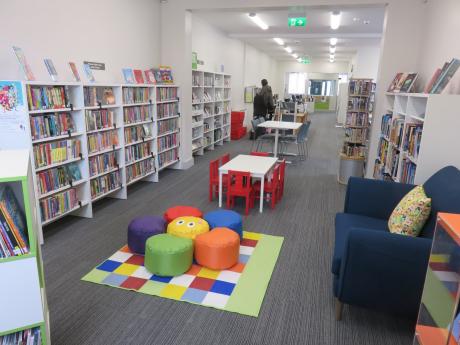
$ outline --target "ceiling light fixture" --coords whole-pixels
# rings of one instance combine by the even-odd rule
[[[336,60],[333,59],[328,60],[332,63]]]
[[[284,46],[284,41],[280,38],[273,38],[273,39],[277,44],[282,46],[283,44]]]
[[[354,16],[353,21],[356,22],[360,20],[360,18],[356,17],[355,18]]]
[[[299,58],[296,60],[300,63],[303,61],[301,60],[303,59]]]
[[[338,40],[337,38],[330,38],[330,44],[331,46],[335,46],[337,44]]]
[[[292,53],[292,49],[288,46],[284,47],[285,51],[289,53],[290,55]]]
[[[299,57],[298,54],[294,54],[296,53],[292,54],[292,58],[293,57],[296,59]]]
[[[251,20],[263,30],[266,30],[270,27],[258,17],[256,13],[249,13],[248,15]]]
[[[365,20],[364,19],[363,24],[367,25],[371,23],[370,22],[369,20]]]
[[[330,53],[333,54],[336,52],[336,46],[330,46],[329,49]]]
[[[335,59],[335,55],[334,54],[330,54],[330,59],[334,60]]]
[[[340,27],[341,18],[341,14],[340,11],[333,11],[332,13],[331,11],[330,23],[331,29],[336,30]]]

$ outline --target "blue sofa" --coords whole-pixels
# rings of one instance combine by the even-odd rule
[[[336,300],[336,317],[340,320],[343,304],[355,305],[415,318],[418,312],[435,225],[437,212],[460,213],[460,170],[451,166],[442,169],[427,180],[423,186],[428,197],[432,198],[432,209],[431,214],[419,237],[411,237],[390,233],[387,224],[389,218],[393,210],[402,198],[412,189],[414,185],[358,178],[350,178],[347,188],[344,212],[336,214],[335,225],[335,245],[332,264],[333,282],[333,289]]]

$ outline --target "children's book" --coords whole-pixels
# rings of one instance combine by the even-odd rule
[[[144,84],[144,79],[142,73],[142,71],[138,69],[134,69],[136,70],[133,70],[135,79],[137,84]]]
[[[115,97],[113,91],[114,90],[110,87],[106,88],[104,88],[103,95],[103,100],[104,104],[108,105],[112,105],[115,104]]]
[[[163,83],[167,84],[171,84],[173,83],[172,70],[170,66],[160,66],[161,78]]]
[[[408,93],[412,90],[418,75],[417,73],[410,73],[412,74],[408,74],[402,86],[401,87],[400,92],[404,93]]]
[[[438,67],[430,80],[425,87],[423,91],[423,93],[429,93],[437,79],[438,79],[441,73],[441,69],[439,68]]]
[[[146,82],[150,84],[155,84],[155,77],[153,69],[149,69],[144,71],[145,77]]]
[[[44,61],[44,63],[50,76],[53,81],[57,81],[58,80],[57,76],[58,78],[57,72],[51,59],[47,58],[45,58]]]
[[[152,68],[154,75],[156,84],[160,84],[164,83],[162,81],[162,76],[160,68],[154,68],[153,70]]]
[[[85,64],[84,62],[83,67],[84,71],[87,79],[88,79],[89,82],[95,82],[95,79],[89,64]]]
[[[135,82],[134,76],[133,74],[133,70],[130,68],[123,68],[122,71],[124,78],[125,82],[128,84],[134,84]]]
[[[394,92],[395,89],[403,73],[397,73],[395,77],[389,87],[387,91],[388,92]]]
[[[431,91],[431,93],[436,94],[441,94],[444,89],[460,67],[460,60],[454,58],[449,64],[449,65],[441,75]]]
[[[74,79],[76,82],[80,82],[81,80],[75,63],[73,62],[69,62],[69,66],[73,75]]]
[[[21,48],[13,46],[13,50],[22,68],[27,80],[31,81],[35,80],[35,78],[29,65]]]
[[[398,82],[395,87],[394,92],[400,92],[401,88],[403,85],[408,75],[407,73],[402,73],[400,78],[399,78]]]

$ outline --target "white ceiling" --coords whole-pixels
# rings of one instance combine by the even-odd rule
[[[305,7],[299,10],[305,13],[307,20],[306,27],[288,28],[288,16],[295,11],[286,7],[280,8],[265,8],[216,10],[197,10],[192,13],[232,37],[248,43],[278,60],[293,60],[293,57],[273,41],[272,37],[279,37],[299,55],[309,56],[313,61],[329,61],[329,37],[338,37],[337,50],[335,56],[337,61],[350,61],[360,47],[378,45],[382,34],[385,10],[384,6],[349,7]],[[330,14],[332,10],[339,10],[341,14],[341,25],[338,30],[331,30],[330,25]],[[251,21],[247,16],[249,12],[254,12],[269,26],[269,30],[262,30]],[[369,25],[363,22],[369,20]]]

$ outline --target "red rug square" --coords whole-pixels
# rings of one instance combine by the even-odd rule
[[[189,288],[193,288],[206,291],[209,291],[213,285],[215,281],[216,280],[206,278],[198,277],[196,277],[190,285]]]
[[[144,256],[135,254],[129,258],[125,263],[141,266],[145,265],[144,264]]]
[[[132,289],[137,290],[141,288],[148,280],[146,279],[134,277],[129,277],[119,286],[122,288]]]

